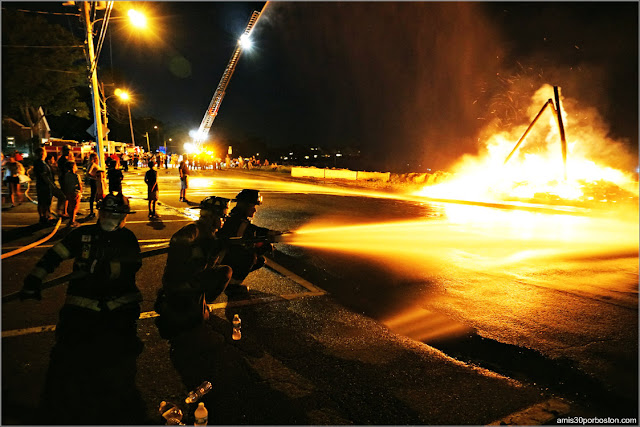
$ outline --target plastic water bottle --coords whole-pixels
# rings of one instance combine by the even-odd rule
[[[185,402],[189,404],[194,403],[207,393],[212,389],[212,384],[208,381],[204,381],[202,384],[188,394],[187,399],[186,397]]]
[[[207,425],[208,421],[208,412],[203,402],[200,402],[194,413],[195,422],[194,425],[197,426],[202,426]]]
[[[233,318],[232,324],[233,326],[232,339],[235,340],[240,340],[241,338],[241,320],[238,314],[235,314]]]
[[[181,425],[181,421],[183,417],[182,410],[172,403],[164,401],[162,401],[159,408],[159,412],[167,421],[167,425]]]

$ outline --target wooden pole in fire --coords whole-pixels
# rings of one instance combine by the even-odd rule
[[[544,111],[546,107],[552,103],[552,99],[548,99],[548,100],[543,106],[524,133],[515,146],[504,162],[504,164],[506,164],[518,148],[519,146],[524,140],[532,128]]]
[[[559,90],[558,86],[554,86],[554,90],[556,109],[556,115],[559,127],[561,139],[562,152],[564,169],[564,178],[566,182],[567,176],[567,165],[566,167],[567,150],[565,132],[563,124],[562,117],[559,95]]]

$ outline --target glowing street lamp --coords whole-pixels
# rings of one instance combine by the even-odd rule
[[[141,13],[133,9],[128,10],[128,15],[132,24],[136,27],[141,28],[147,28],[147,21],[145,16]]]
[[[134,131],[133,130],[131,113],[130,108],[130,97],[128,93],[118,88],[118,89],[115,90],[115,95],[117,96],[123,101],[127,103],[129,117],[131,134],[132,142],[133,146],[135,147]]]
[[[85,23],[87,50],[87,59],[90,76],[93,105],[93,111],[95,126],[96,147],[99,154],[98,158],[100,167],[104,167],[104,156],[101,154],[104,153],[104,133],[102,119],[101,115],[102,109],[101,109],[98,83],[97,68],[98,59],[95,54],[93,39],[94,35],[94,25],[98,20],[92,22],[92,10],[91,2],[83,1],[80,6],[82,19]],[[129,12],[129,15],[133,23],[135,16],[135,22],[141,23],[141,14]],[[103,25],[105,30],[109,20],[110,10],[109,8],[109,14],[105,14]],[[75,5],[75,2],[68,2],[64,4]],[[100,9],[97,4],[103,2],[96,2],[96,10]],[[105,2],[111,3],[110,7],[113,7],[113,2]]]

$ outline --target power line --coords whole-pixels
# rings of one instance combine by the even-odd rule
[[[11,9],[19,12],[36,13],[40,14],[57,15],[77,16],[81,16],[79,14],[69,13],[50,12],[42,11],[38,11],[19,9]],[[4,10],[10,10],[10,9],[3,7],[1,8]]]
[[[52,46],[36,45],[32,46],[26,45],[2,45],[2,47],[15,48],[81,48],[85,46],[81,45],[77,45],[59,46]]]

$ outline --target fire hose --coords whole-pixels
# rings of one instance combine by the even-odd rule
[[[274,236],[268,236],[253,238],[232,237],[232,238],[225,239],[229,244],[236,245],[243,245],[261,243],[274,243],[282,241],[281,235],[291,233],[289,232],[282,232]],[[82,271],[76,271],[65,275],[61,276],[42,283],[41,291],[47,289],[63,284],[69,281],[82,278],[89,275],[89,273]],[[170,247],[165,247],[157,249],[143,252],[140,254],[142,259],[164,254],[168,253]],[[2,304],[19,299],[20,295],[20,291],[17,291],[2,297]]]
[[[62,219],[60,216],[54,228],[50,234],[43,238],[37,241],[25,246],[10,252],[3,254],[0,258],[3,260],[12,256],[16,255],[43,243],[50,239],[54,235],[55,235],[61,223]]]
[[[50,234],[43,238],[37,241],[23,247],[7,253],[1,255],[0,259],[4,260],[5,259],[13,256],[23,252],[41,244],[45,242],[55,235],[61,223],[62,219],[60,216],[54,228]],[[28,194],[30,187],[32,181],[29,181],[26,189],[25,194],[29,200],[33,203],[37,205],[38,203],[32,199]]]

